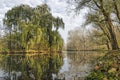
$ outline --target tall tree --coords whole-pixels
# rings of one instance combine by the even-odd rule
[[[112,15],[113,13],[117,15],[117,16],[119,20],[119,15],[117,14],[119,14],[118,5],[116,7],[116,2],[120,3],[120,1],[118,0],[73,0],[73,3],[74,1],[76,5],[77,3],[76,10],[81,10],[79,9],[84,8],[86,7],[90,9],[89,14],[93,17],[91,18],[95,20],[99,17],[98,16],[102,18],[101,19],[100,22],[98,19],[97,23],[99,23],[99,25],[97,24],[98,27],[102,28],[102,29],[104,33],[108,33],[109,40],[111,44],[112,49],[114,50],[119,49],[119,48],[116,36],[114,29],[115,25],[113,23],[113,17]],[[103,26],[102,23],[106,24]],[[97,14],[97,17],[96,15]],[[108,30],[105,30],[106,29]]]
[[[9,34],[10,39],[9,42],[11,44],[7,44],[11,46],[10,47],[9,49],[13,48],[11,49],[17,50],[16,47],[19,49],[25,50],[34,49],[40,49],[40,44],[43,43],[44,43],[43,46],[45,46],[47,44],[48,49],[49,48],[51,48],[53,41],[54,43],[53,37],[58,36],[52,32],[56,31],[56,33],[60,33],[58,31],[59,28],[64,28],[64,24],[62,19],[58,17],[56,18],[54,17],[50,11],[50,8],[46,5],[48,4],[42,4],[44,5],[40,5],[34,8],[33,8],[28,5],[22,5],[15,7],[10,10],[5,14],[4,23],[9,32],[10,36]],[[61,39],[61,37],[59,36],[60,38],[57,39]],[[55,28],[55,30],[52,29]]]
[[[40,20],[40,24],[39,24],[43,29],[45,32],[46,36],[45,37],[48,41],[49,45],[48,43],[50,50],[52,46],[52,45],[54,41],[54,37],[58,35],[54,34],[54,30],[57,34],[58,33],[58,29],[60,28],[64,28],[64,23],[62,19],[58,17],[57,18],[53,17],[51,13],[50,12],[50,8],[45,4],[41,5],[43,6],[38,6],[35,8],[35,12],[37,12],[41,14],[40,18],[39,22]],[[52,29],[55,28],[55,30]],[[59,37],[58,39],[60,39]]]

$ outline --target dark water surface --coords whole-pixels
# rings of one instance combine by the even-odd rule
[[[46,54],[44,55],[37,55],[39,54],[33,55],[16,55],[0,54],[0,80],[55,80],[57,77],[57,79],[74,80],[81,80],[90,73],[91,70],[93,65],[91,62],[91,60],[93,60],[97,57],[101,55],[101,53],[99,52],[88,51],[74,52],[76,51],[68,52],[64,51],[63,53],[59,54],[52,54],[52,56]]]

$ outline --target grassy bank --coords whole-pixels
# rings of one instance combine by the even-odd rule
[[[112,51],[108,52],[105,56],[100,58],[96,60],[95,66],[93,70],[90,74],[91,75],[89,75],[84,79],[87,80],[120,80],[120,51]]]

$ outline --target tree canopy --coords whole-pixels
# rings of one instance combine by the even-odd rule
[[[53,46],[55,46],[52,48],[59,50],[63,45],[63,40],[58,30],[60,28],[64,28],[64,23],[62,19],[63,18],[55,17],[53,16],[50,9],[47,4],[38,5],[37,7],[33,8],[28,5],[26,5],[22,4],[22,5],[14,7],[6,13],[4,19],[3,19],[6,30],[5,29],[6,33],[5,38],[7,42],[8,48],[8,49],[13,50],[33,50],[48,49]],[[56,42],[58,44],[53,44]]]
[[[86,21],[85,25],[91,24],[98,28],[99,27],[107,37],[108,40],[110,44],[112,50],[119,49],[118,41],[117,40],[117,36],[114,28],[116,27],[116,23],[118,25],[120,25],[120,9],[119,11],[120,5],[120,0],[73,0],[68,2],[74,3],[72,4],[75,5],[75,10],[80,11],[80,9],[87,8],[89,9],[88,13],[86,17]]]

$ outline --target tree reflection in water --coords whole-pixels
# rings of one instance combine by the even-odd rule
[[[65,80],[83,80],[85,76],[87,76],[93,68],[93,64],[92,61],[99,57],[104,55],[104,54],[103,52],[99,52],[98,50],[98,52],[94,51],[67,51],[69,52],[64,52],[64,56],[63,54],[64,58],[64,63],[60,71],[57,76],[58,78],[63,79],[65,76]]]
[[[53,54],[52,56],[45,54],[47,55],[32,55],[34,56],[28,55],[0,55],[0,69],[3,69],[1,70],[5,73],[3,73],[5,76],[4,75],[3,80],[52,80],[52,74],[57,74],[63,63],[63,59],[61,55],[59,54]]]

